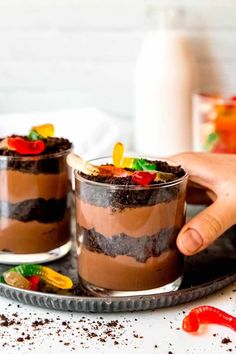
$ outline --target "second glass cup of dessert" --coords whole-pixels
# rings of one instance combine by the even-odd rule
[[[38,154],[31,154],[23,155],[14,150],[5,147],[0,149],[0,263],[10,264],[31,263],[43,263],[57,259],[65,255],[71,249],[71,217],[70,213],[71,187],[71,181],[70,170],[66,163],[66,158],[73,145],[66,139],[53,137],[42,139],[46,147],[44,151]],[[13,136],[13,142],[23,144],[21,148],[24,148],[34,143],[24,137],[19,137]]]
[[[94,295],[107,296],[120,296],[159,293],[178,289],[182,281],[183,269],[183,255],[177,250],[176,239],[178,233],[185,221],[185,202],[187,174],[180,166],[174,166],[174,162],[148,160],[156,165],[156,169],[165,173],[172,173],[173,180],[160,183],[155,183],[143,186],[133,183],[131,176],[123,177],[105,177],[101,175],[90,176],[75,170],[76,208],[78,265],[78,270],[80,281],[83,287]],[[112,157],[96,159],[91,161],[95,165],[104,165],[112,163]]]

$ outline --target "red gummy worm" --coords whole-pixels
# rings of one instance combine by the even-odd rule
[[[29,141],[23,138],[19,137],[9,137],[8,140],[8,144],[11,148],[15,149],[18,153],[23,155],[30,154],[39,154],[45,150],[45,146],[46,147],[44,142],[40,140],[34,141]]]
[[[201,323],[202,324],[211,323],[215,324],[219,324],[230,328],[235,331],[236,331],[236,317],[233,316],[215,307],[204,305],[195,308],[191,310],[189,314],[183,319],[182,328],[184,331],[189,332],[194,332],[198,330]]]
[[[38,290],[38,288],[39,280],[40,280],[38,276],[34,275],[32,276],[25,277],[30,281],[31,288],[30,289],[30,290],[34,290],[34,291]]]
[[[156,178],[156,173],[152,172],[140,171],[136,171],[138,172],[134,172],[132,176],[132,181],[138,184],[143,186],[148,185]]]

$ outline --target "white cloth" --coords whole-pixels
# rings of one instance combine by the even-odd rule
[[[65,137],[74,143],[74,151],[86,159],[110,155],[116,141],[122,141],[128,150],[131,144],[131,123],[127,120],[116,117],[113,117],[97,109],[88,107],[74,110],[67,110],[52,112],[39,112],[12,114],[0,114],[0,137],[4,137],[13,134],[18,134],[27,135],[30,129],[34,125],[39,125],[47,123],[52,123],[55,127],[55,135],[59,137]]]

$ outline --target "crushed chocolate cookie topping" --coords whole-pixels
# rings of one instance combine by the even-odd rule
[[[61,153],[69,151],[72,147],[72,143],[68,140],[63,138],[48,138],[43,140],[46,146],[45,150],[39,155],[34,156],[26,155],[23,156],[18,154],[15,150],[10,150],[0,149],[0,170],[15,170],[28,173],[37,174],[41,173],[50,174],[55,174],[60,172],[66,168],[65,159],[65,156],[61,155],[60,154]],[[13,157],[8,159],[1,159],[1,156]],[[58,155],[53,156],[53,154],[59,154],[59,157]],[[64,168],[61,167],[65,166]]]
[[[159,203],[166,203],[176,199],[183,193],[181,185],[174,185],[167,188],[160,188],[156,189],[151,186],[141,189],[129,189],[127,183],[127,188],[118,189],[110,189],[105,186],[100,185],[100,186],[84,183],[82,183],[76,180],[76,186],[77,196],[82,200],[89,203],[97,206],[106,207],[110,207],[114,209],[122,211],[124,208],[135,207],[150,206],[155,205]],[[122,180],[124,184],[128,181],[130,177],[123,177]]]
[[[72,144],[68,139],[55,137],[50,137],[41,140],[45,143],[46,146],[45,150],[40,154],[42,155],[46,155],[51,154],[58,153],[71,149],[72,145]],[[14,150],[2,149],[0,149],[0,155],[3,156],[11,156],[13,157],[22,156]],[[13,138],[18,137],[17,135],[12,135],[11,137]],[[25,136],[21,136],[19,137],[27,139],[27,137]],[[0,143],[4,140],[2,139],[4,138],[0,139]]]
[[[101,175],[87,175],[81,172],[79,174],[84,178],[91,181],[108,184],[119,185],[136,185],[132,180],[132,176],[122,177],[107,176]],[[168,163],[164,161],[160,161],[156,160],[151,162],[156,165],[156,170],[161,172],[165,172],[174,174],[177,177],[174,179],[179,179],[185,175],[185,172],[181,166],[172,166],[168,164]],[[163,184],[163,182],[158,181],[154,181],[150,183],[153,185]],[[132,171],[133,170],[127,169],[128,170]]]

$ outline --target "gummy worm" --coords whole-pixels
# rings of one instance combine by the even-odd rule
[[[63,289],[68,289],[72,288],[73,284],[72,280],[67,276],[62,275],[50,268],[45,266],[34,264],[22,264],[10,269],[9,272],[16,272],[24,276],[25,277],[29,277],[35,275],[39,276],[41,279],[54,286]]]
[[[4,283],[5,281],[7,284],[17,288],[32,290],[30,281],[25,278],[24,276],[19,273],[12,271],[8,271],[3,274]]]
[[[30,141],[20,137],[9,137],[7,141],[9,147],[15,149],[18,153],[23,155],[28,154],[35,154],[33,155],[39,154],[44,151],[46,147],[44,142],[40,140]]]
[[[191,310],[189,314],[183,319],[182,328],[184,331],[189,332],[194,332],[198,330],[201,323],[202,324],[211,323],[215,324],[219,324],[230,328],[235,331],[236,331],[236,317],[233,316],[215,307],[204,305],[195,308]]]

